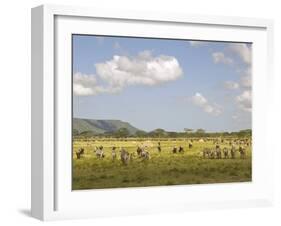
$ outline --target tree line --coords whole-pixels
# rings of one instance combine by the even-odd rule
[[[138,130],[135,134],[131,134],[129,130],[126,128],[121,128],[117,130],[110,132],[106,132],[102,134],[96,134],[92,131],[86,131],[79,133],[79,131],[75,129],[73,129],[73,136],[78,137],[103,137],[124,138],[128,137],[147,138],[145,137],[150,138],[148,137],[155,138],[180,138],[185,137],[183,138],[210,137],[248,137],[252,136],[252,131],[251,129],[247,129],[233,132],[207,132],[203,129],[191,130],[193,129],[186,129],[182,132],[165,131],[165,130],[160,128],[152,131],[148,132],[142,130]]]

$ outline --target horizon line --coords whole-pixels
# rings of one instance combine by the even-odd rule
[[[131,126],[140,131],[143,131],[147,133],[152,132],[158,129],[162,129],[166,132],[171,132],[184,133],[195,133],[197,129],[202,129],[206,132],[204,133],[223,133],[227,132],[228,133],[235,132],[239,132],[245,130],[252,130],[252,128],[240,129],[241,130],[231,131],[210,131],[203,129],[205,128],[199,128],[193,129],[192,128],[193,132],[185,132],[184,129],[184,128],[188,128],[186,127],[185,126],[182,131],[169,131],[162,128],[156,128],[152,130],[148,131],[143,129],[140,129],[131,124],[130,122],[118,119],[97,119],[81,117],[72,117],[72,119],[92,120],[101,121],[119,121],[127,123]]]

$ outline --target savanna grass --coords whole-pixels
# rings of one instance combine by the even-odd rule
[[[74,140],[73,145],[73,178],[72,185],[74,190],[83,189],[93,189],[112,188],[133,187],[158,186],[167,185],[201,184],[214,183],[243,182],[247,182],[251,181],[252,170],[251,157],[251,148],[247,146],[245,159],[241,159],[237,151],[235,159],[203,159],[202,154],[203,148],[207,147],[214,148],[213,142],[194,142],[192,150],[188,148],[188,142],[183,140],[172,141],[167,139],[166,141],[161,141],[162,152],[158,153],[157,146],[158,141],[152,141],[148,142],[148,149],[150,153],[150,159],[145,161],[138,157],[136,153],[136,148],[141,142],[129,140],[125,141],[95,140],[97,141],[80,141]],[[134,156],[128,165],[123,165],[120,160],[119,147],[123,147],[130,153],[134,153]],[[105,158],[99,159],[95,156],[94,147],[100,145],[104,146]],[[184,147],[184,153],[172,154],[172,148],[180,145]],[[111,156],[111,150],[112,146],[116,146],[118,156],[114,162]],[[84,148],[85,153],[81,159],[77,159],[75,153],[80,148]],[[221,145],[222,149],[225,146],[230,147],[227,145]]]

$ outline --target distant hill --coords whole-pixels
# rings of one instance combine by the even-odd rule
[[[79,134],[84,133],[98,134],[102,134],[106,132],[114,132],[120,129],[121,128],[125,128],[129,130],[130,135],[134,135],[139,129],[136,128],[131,125],[127,122],[126,122],[119,120],[98,120],[90,119],[74,118],[73,121],[73,131],[77,131]]]

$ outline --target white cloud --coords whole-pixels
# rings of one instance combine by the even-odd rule
[[[147,52],[141,52],[138,56],[131,58],[124,56],[114,56],[113,59],[104,63],[100,63],[96,64],[96,70],[99,77],[113,86],[117,86],[122,87],[130,85],[156,85],[161,83],[175,80],[182,76],[182,70],[176,58],[175,57],[167,56],[162,55],[157,57],[152,57],[150,53],[146,51]]]
[[[95,76],[91,75],[88,75],[84,74],[77,72],[79,73],[75,73],[73,77],[73,91],[74,95],[92,95],[93,91],[92,87],[96,86],[97,81],[96,80]]]
[[[252,82],[251,69],[249,66],[243,73],[242,78],[241,76],[241,80],[240,82],[242,87],[248,88],[252,87]]]
[[[203,109],[203,111],[212,115],[217,116],[221,114],[222,112],[221,107],[215,104],[210,104],[206,98],[200,93],[197,92],[194,96],[191,97],[191,100],[193,104]]]
[[[240,80],[240,85],[243,90],[241,94],[236,97],[236,102],[239,108],[243,110],[243,111],[250,112],[252,111],[252,94],[251,89],[252,85],[251,66],[249,66],[242,72],[242,76]]]
[[[249,112],[251,112],[252,108],[252,92],[250,90],[246,90],[244,91],[240,94],[240,95],[236,97],[236,102],[237,102],[239,107],[243,110]]]
[[[96,95],[102,93],[116,93],[120,91],[118,88],[109,87],[105,87],[98,85],[97,80],[95,75],[88,75],[78,72],[73,75],[73,94],[77,96],[83,96]]]
[[[224,86],[226,89],[233,90],[239,89],[240,85],[239,87],[239,83],[231,81],[226,81],[224,84]]]
[[[229,50],[225,52],[216,52],[212,53],[212,56],[214,63],[220,63],[229,64],[233,64],[234,62],[234,60],[230,57],[226,55],[233,53],[238,56],[241,60],[246,66],[251,64],[251,47],[244,43],[230,43],[225,50]]]
[[[244,43],[232,43],[229,45],[229,49],[240,57],[242,61],[246,64],[251,64],[251,48]]]
[[[214,63],[216,63],[231,64],[233,63],[233,60],[231,58],[224,56],[226,55],[222,52],[216,52],[212,53],[212,55]]]
[[[242,77],[241,80],[241,84],[243,87],[250,88],[252,85],[252,81],[251,76],[244,76],[246,77]]]
[[[175,57],[162,55],[155,57],[151,55],[150,51],[144,51],[134,57],[120,56],[116,55],[110,60],[103,63],[99,63],[95,65],[96,69],[96,76],[83,75],[77,72],[74,76],[74,95],[95,95],[101,93],[114,93],[122,91],[125,87],[133,85],[145,85],[152,86],[175,80],[181,77],[183,73],[178,61]],[[99,85],[101,81],[103,85]]]

